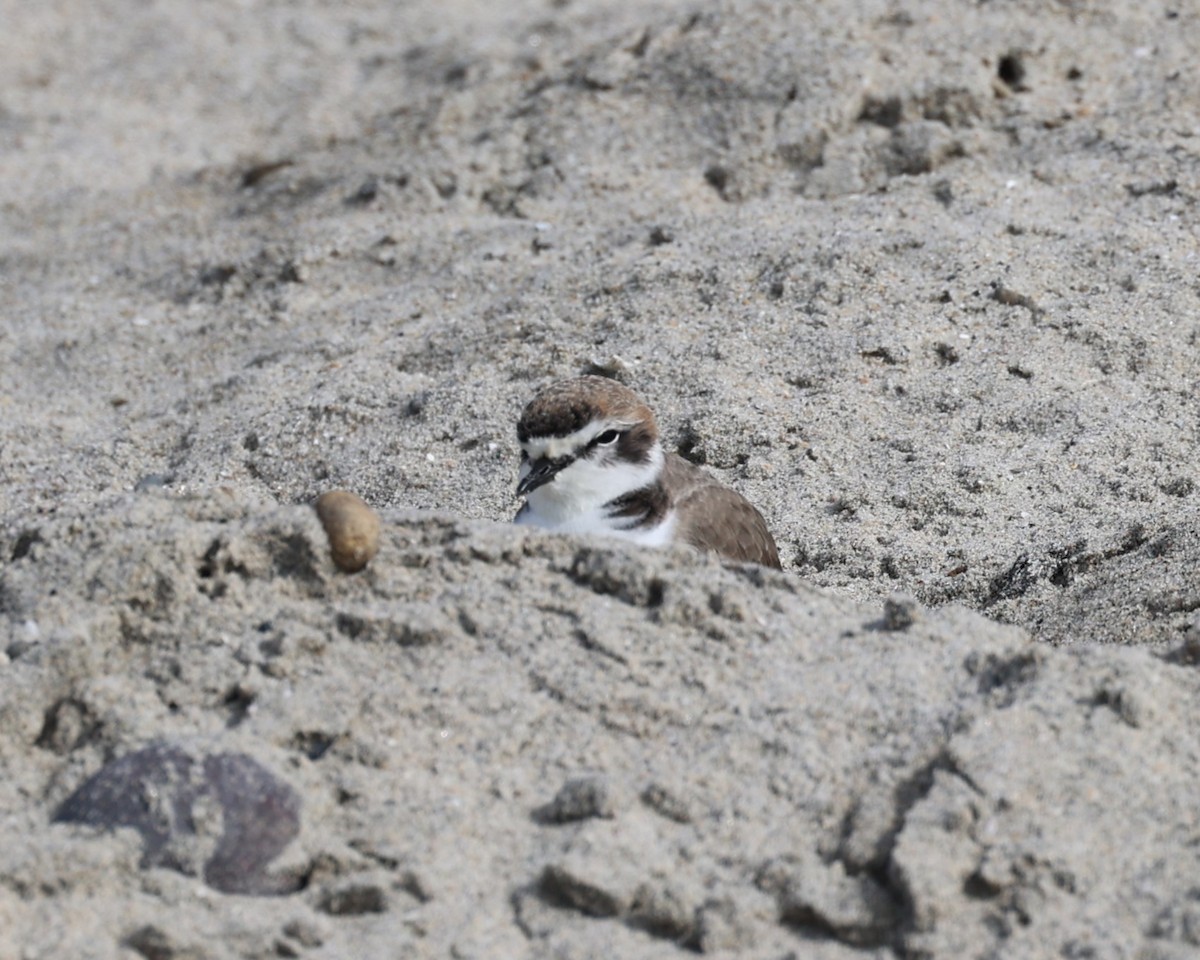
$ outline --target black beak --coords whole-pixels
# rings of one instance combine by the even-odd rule
[[[545,458],[532,462],[530,466],[530,471],[519,483],[516,490],[517,496],[525,496],[534,490],[553,480],[557,473],[570,464],[573,458],[569,457],[564,457],[552,460]]]

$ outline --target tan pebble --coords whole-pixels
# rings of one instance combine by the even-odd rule
[[[328,538],[333,560],[342,571],[353,573],[363,569],[378,552],[380,535],[380,518],[361,498],[347,491],[337,490],[324,493],[318,498],[314,506]]]

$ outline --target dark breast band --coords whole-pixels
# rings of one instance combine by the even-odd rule
[[[605,504],[605,513],[608,518],[619,521],[621,529],[630,530],[656,527],[666,516],[670,508],[669,498],[665,488],[660,481],[618,497]]]

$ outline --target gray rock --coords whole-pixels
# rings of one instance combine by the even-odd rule
[[[118,758],[86,781],[58,807],[54,822],[83,824],[104,828],[131,827],[141,835],[144,846],[143,866],[165,866],[202,876],[209,885],[224,892],[261,895],[292,892],[300,885],[299,877],[268,874],[268,867],[298,833],[301,802],[295,791],[245,754],[219,753],[198,756],[171,743],[158,743]]]
[[[1200,509],[1196,473],[1195,101],[1185,80],[1197,58],[1188,12],[1121,1],[1106,5],[759,2],[496,4],[457,0],[442,4],[160,5],[116,19],[107,5],[14,5],[0,38],[2,152],[0,258],[0,933],[0,956],[98,956],[146,949],[189,956],[667,957],[686,947],[758,957],[1183,956],[1195,875],[1196,667]],[[761,508],[782,550],[784,572],[730,570],[684,549],[649,551],[516,529],[514,418],[538,384],[596,366],[615,372],[652,402],[670,448],[699,461]],[[307,888],[252,903],[198,884],[225,831],[220,792],[209,788],[159,850],[191,871],[141,867],[142,833],[51,826],[51,815],[86,778],[149,742],[204,743],[185,778],[162,756],[158,795],[210,779],[200,756],[262,756],[304,803],[297,834],[259,876],[306,879]],[[354,489],[381,511],[382,551],[361,576],[338,577],[308,502],[332,488]],[[547,826],[529,815],[578,770],[599,770],[623,790],[613,814]],[[762,863],[805,851],[829,889],[800,884],[795,901],[754,887]],[[865,877],[902,905],[892,933],[870,948],[845,942],[870,924]],[[604,918],[540,894],[548,868],[612,901]],[[321,897],[342,888],[381,892],[384,912],[329,915]],[[879,629],[887,596],[912,596],[921,616],[904,629]],[[320,924],[319,949],[281,932],[292,920]]]
[[[611,819],[616,815],[617,802],[612,785],[606,777],[600,774],[589,774],[568,779],[550,802],[536,811],[536,818],[545,823],[566,823],[593,818]]]

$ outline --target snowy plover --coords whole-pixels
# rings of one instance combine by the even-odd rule
[[[600,533],[656,546],[680,541],[735,562],[748,562],[780,568],[776,545],[761,514],[743,496],[676,454],[663,452],[653,413],[635,393],[615,381],[597,376],[584,376],[554,383],[541,390],[523,411],[517,430],[522,453],[517,494],[526,498],[514,522],[566,533]]]

